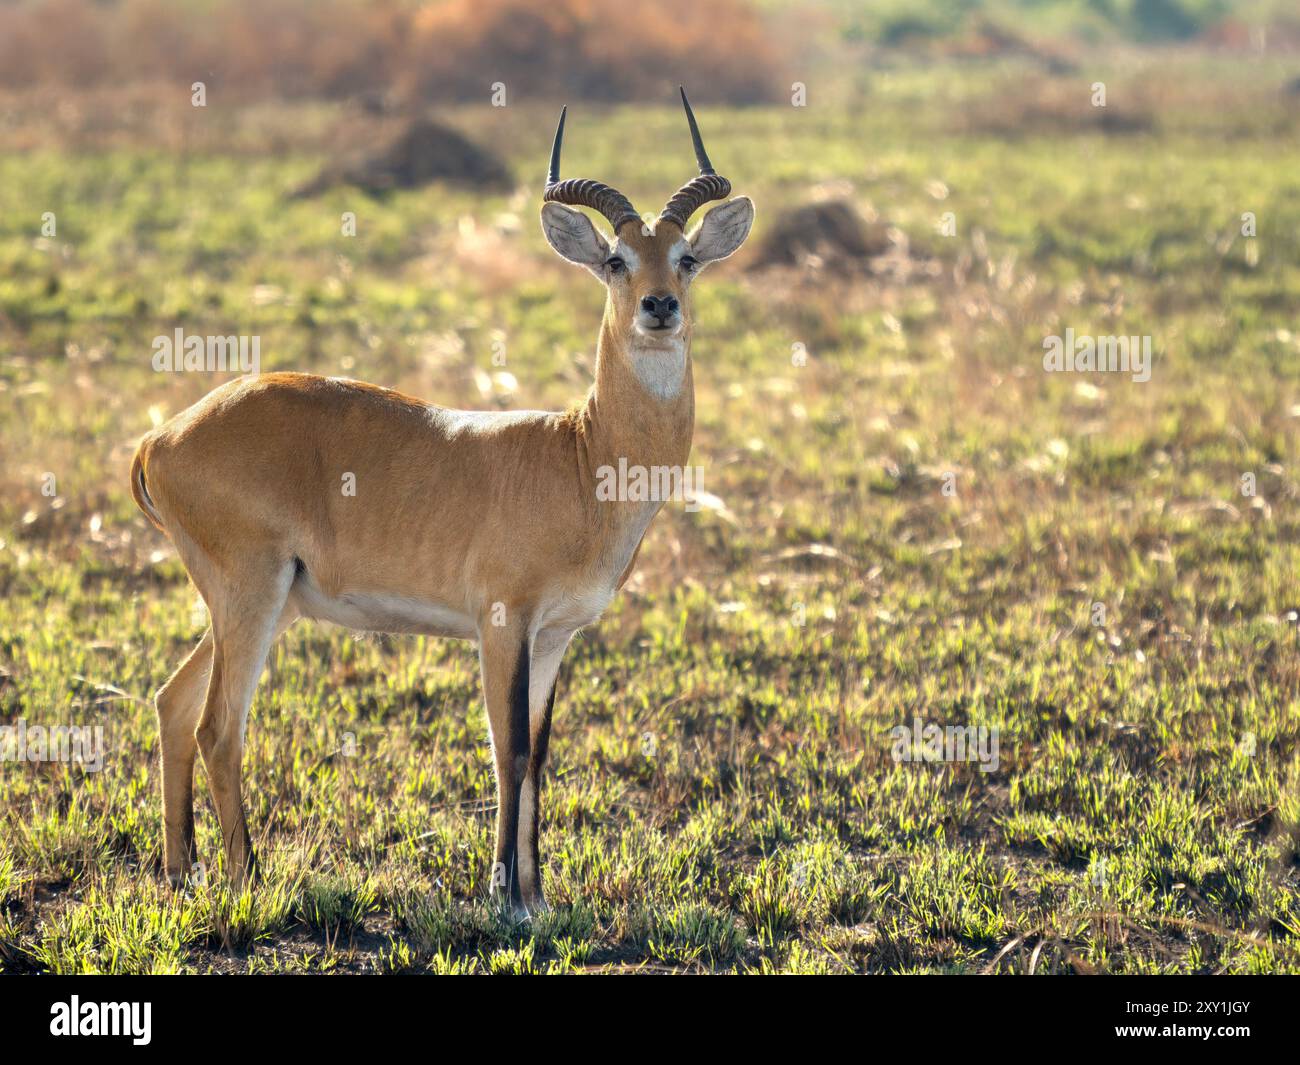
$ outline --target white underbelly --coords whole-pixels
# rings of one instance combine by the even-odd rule
[[[533,620],[534,633],[546,632],[570,634],[598,620],[613,598],[614,590],[612,584],[602,584],[574,591],[562,591],[553,593],[542,602]]]
[[[476,625],[469,615],[443,604],[390,593],[370,593],[350,591],[333,596],[325,594],[310,578],[299,578],[293,585],[291,596],[303,617],[331,622],[352,630],[433,635],[470,639],[477,637]]]

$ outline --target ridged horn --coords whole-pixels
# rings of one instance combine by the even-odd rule
[[[567,109],[566,105],[561,112],[553,143],[547,180],[543,197],[544,202],[555,202],[568,205],[592,207],[608,220],[616,232],[624,224],[630,221],[640,222],[640,218],[626,196],[612,187],[601,182],[588,179],[569,179],[561,181],[559,177],[562,141]]]
[[[716,174],[704,147],[696,119],[683,87],[678,86],[691,133],[699,174],[683,185],[669,200],[660,215],[660,221],[668,220],[676,223],[680,228],[684,229],[691,215],[705,203],[713,200],[724,199],[731,193],[731,184],[726,178]]]

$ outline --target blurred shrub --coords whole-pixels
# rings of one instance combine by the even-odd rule
[[[679,81],[689,82],[698,99],[743,103],[770,99],[780,88],[777,49],[757,12],[744,0],[659,0],[651,6],[609,0],[445,0],[423,4],[400,0],[125,0],[28,0],[0,6],[0,85],[18,88],[44,84],[92,87],[163,81],[188,85],[195,80],[240,96],[357,96],[396,92],[429,100],[487,99],[493,82],[502,81],[513,98],[540,96],[621,100],[659,95]]]
[[[422,86],[428,93],[436,86],[450,86],[463,95],[482,95],[486,83],[500,79],[524,94],[621,100],[660,94],[663,88],[683,81],[700,86],[699,95],[740,103],[769,99],[780,86],[775,79],[776,51],[753,9],[741,0],[660,0],[652,5],[576,0],[539,4],[532,0],[451,0],[422,9],[415,21],[415,47]]]

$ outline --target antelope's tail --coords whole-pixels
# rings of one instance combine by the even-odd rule
[[[134,455],[131,471],[131,490],[135,502],[153,524],[161,531],[167,531],[148,491],[145,478],[145,457],[149,441],[147,437],[137,449]]]

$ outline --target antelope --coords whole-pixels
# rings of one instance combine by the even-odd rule
[[[489,895],[520,919],[546,909],[538,851],[540,793],[560,662],[575,632],[597,620],[629,576],[643,538],[662,501],[610,501],[597,499],[598,472],[619,463],[682,468],[691,450],[694,419],[690,285],[703,266],[734,254],[750,231],[755,207],[745,196],[716,205],[689,234],[686,223],[703,204],[730,196],[730,182],[713,171],[684,89],[681,96],[700,171],[670,198],[655,222],[644,223],[626,196],[599,181],[558,177],[567,106],[560,112],[541,209],[543,234],[557,254],[592,273],[606,287],[593,384],[583,404],[564,413],[452,411],[370,383],[296,373],[245,376],[222,385],[142,439],[130,472],[133,497],[150,521],[169,537],[208,611],[211,627],[155,697],[161,752],[165,874],[177,885],[195,865],[193,786],[196,753],[201,753],[221,828],[227,876],[239,888],[255,873],[255,859],[241,796],[241,762],[251,700],[273,642],[299,617],[329,621],[353,630],[424,634],[476,640],[497,786],[495,861]],[[593,208],[613,227],[606,237],[578,207]]]

